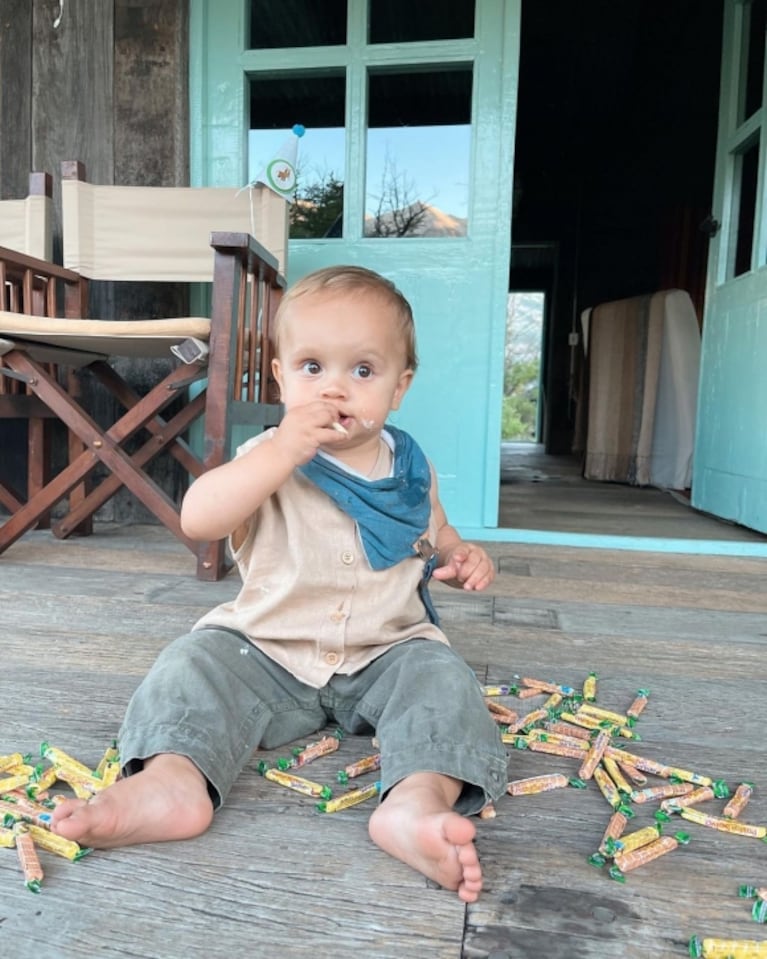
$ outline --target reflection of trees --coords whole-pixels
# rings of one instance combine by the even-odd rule
[[[391,237],[399,237],[416,234],[428,211],[427,205],[420,200],[412,198],[417,184],[405,173],[398,170],[396,162],[386,154],[382,171],[380,193],[372,195],[377,204],[373,217],[366,221],[365,232],[366,236]]]
[[[343,208],[343,183],[331,172],[303,188],[300,183],[300,176],[294,200],[290,207],[290,236],[294,238],[314,238],[332,235],[340,235],[340,228],[336,234],[335,229],[340,224]]]
[[[396,163],[387,156],[384,163],[379,194],[372,196],[376,202],[375,212],[366,218],[364,232],[366,236],[383,237],[397,237],[418,235],[428,217],[430,207],[424,202],[414,198],[416,189],[414,181],[405,173],[398,170]],[[297,185],[294,199],[290,206],[290,237],[295,238],[314,238],[341,235],[344,184],[332,172],[324,174],[303,186],[304,177],[300,168],[297,172]]]

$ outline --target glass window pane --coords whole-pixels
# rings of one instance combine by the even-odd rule
[[[755,214],[757,188],[759,143],[757,139],[743,154],[736,158],[737,194],[737,207],[738,213],[735,252],[734,275],[738,276],[750,271],[752,267],[752,252],[754,236]]]
[[[415,0],[370,0],[369,11],[369,43],[380,43],[469,38],[474,37],[475,0]]]
[[[762,105],[762,95],[765,52],[765,30],[767,26],[767,0],[751,0],[743,7],[744,19],[744,31],[742,41],[742,54],[741,58],[742,70],[738,123],[742,123]]]
[[[470,66],[423,70],[411,69],[406,72],[371,72],[369,76],[366,188],[364,235],[380,237],[465,236],[467,230],[469,169],[470,164],[472,75]]]
[[[285,48],[307,46],[339,45],[346,44],[347,0],[250,0],[250,49]]]
[[[249,136],[249,180],[255,179],[279,150],[287,138],[294,123],[304,124],[307,130],[298,143],[296,194],[290,208],[290,238],[340,237],[342,233],[343,189],[345,173],[345,79],[343,73],[335,74],[300,73],[251,78],[251,118]]]

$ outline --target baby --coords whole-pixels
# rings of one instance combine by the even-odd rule
[[[189,633],[169,644],[133,695],[120,732],[122,779],[89,801],[69,800],[55,810],[53,831],[90,846],[103,847],[192,837],[204,831],[256,748],[271,749],[308,736],[333,721],[352,734],[377,734],[381,754],[381,799],[369,820],[369,835],[380,848],[471,903],[481,892],[482,876],[471,815],[505,792],[506,754],[474,673],[448,644],[426,588],[430,577],[467,590],[484,590],[494,579],[493,563],[483,548],[463,540],[449,523],[439,499],[435,472],[411,436],[387,423],[390,412],[399,409],[417,370],[413,316],[408,302],[390,282],[366,268],[342,266],[319,270],[296,283],[282,299],[275,321],[274,375],[286,410],[281,424],[245,443],[233,460],[195,480],[183,501],[181,521],[185,534],[203,541],[228,537],[243,583],[237,598],[208,612]]]

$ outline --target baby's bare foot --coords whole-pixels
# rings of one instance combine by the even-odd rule
[[[195,765],[186,757],[164,753],[148,760],[143,770],[108,787],[88,801],[76,799],[63,802],[53,812],[52,831],[83,846],[98,848],[109,848],[141,843],[191,838],[205,831],[212,821],[213,809],[205,779]]]
[[[382,849],[446,888],[457,891],[459,898],[466,902],[476,902],[482,887],[482,872],[474,841],[476,830],[473,823],[454,811],[452,807],[462,785],[447,777],[430,773],[420,773],[406,778],[391,790],[385,800],[372,814],[369,825],[370,837]]]

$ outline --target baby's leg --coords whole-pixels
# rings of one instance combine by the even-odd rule
[[[354,704],[342,718],[344,727],[354,732],[361,718],[374,728],[380,741],[383,800],[370,819],[370,835],[381,848],[448,888],[458,891],[460,898],[468,902],[476,900],[482,885],[482,875],[474,843],[475,825],[466,817],[479,812],[488,799],[496,799],[505,791],[507,780],[507,758],[497,727],[486,708],[479,682],[471,669],[450,647],[432,640],[414,639],[393,647],[360,672],[349,677],[334,677],[333,688],[339,702]]]
[[[327,717],[315,698],[307,697],[307,687],[232,632],[210,628],[188,634],[167,645],[132,697],[118,739],[126,776],[88,801],[68,800],[54,814],[54,832],[88,846],[106,847],[194,837],[205,831],[239,773],[260,743],[269,748],[291,740],[323,726]]]
[[[476,902],[482,887],[482,872],[474,840],[476,829],[472,822],[452,810],[464,784],[439,773],[414,773],[396,784],[370,817],[369,830],[372,839],[382,849],[446,888],[456,891],[464,902]]]
[[[183,756],[172,754],[162,754],[147,760],[140,771],[108,787],[88,801],[76,799],[63,802],[53,813],[52,831],[88,847],[105,848],[150,842],[190,838],[206,831],[212,819],[213,809],[205,778],[192,761]]]

